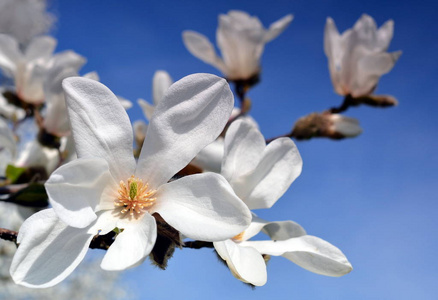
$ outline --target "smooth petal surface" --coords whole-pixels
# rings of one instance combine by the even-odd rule
[[[47,174],[51,174],[56,168],[59,162],[59,152],[55,149],[50,148],[42,146],[37,140],[32,140],[24,145],[24,146],[15,162],[15,166],[24,167],[44,167],[47,173]]]
[[[154,105],[156,105],[163,99],[164,95],[172,84],[173,84],[173,81],[169,74],[165,71],[160,70],[155,72],[153,79],[153,99]]]
[[[215,249],[222,259],[226,261],[229,268],[235,277],[244,282],[252,284],[256,286],[263,286],[267,280],[267,273],[265,261],[260,253],[256,250],[250,247],[242,247],[231,240],[227,240],[222,242],[215,242],[214,245]]]
[[[116,181],[127,180],[133,173],[135,169],[135,160],[133,156],[133,133],[129,117],[117,98],[106,86],[94,80],[78,77],[71,77],[63,80],[63,87],[66,94],[67,106],[77,153],[79,158],[99,157],[105,159],[108,163],[111,173]]]
[[[230,182],[237,179],[243,175],[255,169],[263,154],[263,152],[266,146],[265,140],[263,136],[257,128],[253,126],[250,122],[242,120],[237,120],[231,124],[226,134],[225,139],[224,158],[222,162],[221,174]]]
[[[14,156],[16,152],[16,142],[12,131],[9,127],[7,123],[4,119],[0,117],[0,151],[6,150],[10,152],[11,155]]]
[[[150,214],[146,213],[141,219],[123,222],[123,220],[118,223],[116,226],[124,231],[118,234],[114,242],[110,247],[104,257],[101,266],[104,270],[112,270],[110,271],[124,270],[134,266],[146,258],[152,250],[156,240],[157,232],[156,223],[154,218]]]
[[[16,71],[18,62],[22,57],[21,50],[20,52],[18,43],[15,39],[8,35],[4,34],[0,34],[0,67],[8,77],[13,77]]]
[[[302,168],[302,159],[293,141],[288,138],[279,138],[270,143],[265,149],[263,156],[255,169],[251,172],[230,183],[238,196],[247,204],[250,209],[270,208],[285,192],[296,178],[300,175]]]
[[[274,39],[284,31],[289,25],[291,23],[293,19],[293,15],[289,14],[277,21],[271,24],[265,36],[265,42],[268,42]]]
[[[79,158],[57,169],[50,177],[45,185],[49,198],[50,203],[61,220],[70,226],[74,227],[83,228],[91,224],[96,218],[95,210],[99,203],[102,197],[104,197],[103,192],[107,186],[111,186],[117,191],[118,185],[111,176],[108,164],[104,159],[94,158]]]
[[[22,224],[17,240],[20,245],[13,259],[10,270],[11,276],[16,283],[24,286],[36,288],[44,288],[52,286],[58,283],[67,277],[78,265],[83,259],[87,251],[93,235],[87,234],[87,230],[74,228],[68,226],[58,219],[55,213],[52,209],[46,209],[33,215]]]
[[[136,176],[148,182],[150,188],[155,189],[166,182],[193,159],[199,151],[216,139],[226,124],[233,108],[233,96],[226,81],[216,76],[207,74],[195,74],[183,78],[171,86],[163,99],[157,106],[148,127],[145,141],[137,164]]]
[[[43,59],[49,59],[52,54],[56,46],[57,42],[53,37],[47,36],[44,36],[40,37],[35,37],[30,43],[27,47],[25,53],[25,60],[30,61],[42,58]]]
[[[240,243],[243,246],[253,247],[263,254],[267,254],[277,256],[281,255],[297,264],[298,265],[312,272],[323,275],[336,277],[344,275],[348,273],[352,270],[352,267],[343,253],[339,249],[327,242],[319,238],[312,236],[307,235],[282,241],[251,241]]]
[[[143,99],[138,99],[137,102],[141,108],[147,120],[149,120],[151,119],[153,114],[155,110],[155,106],[150,104],[146,101]]]
[[[292,221],[276,221],[274,222],[268,222],[263,228],[263,232],[267,234],[273,240],[283,241],[288,239],[302,236],[306,235],[306,231],[298,224]]]
[[[250,224],[251,218],[250,212],[246,206],[234,193],[228,183],[221,175],[213,173],[204,173],[202,174],[190,175],[164,185],[159,188],[156,194],[157,202],[153,208],[157,212],[163,217],[165,221],[179,231],[185,236],[196,240],[211,241],[222,241],[238,234],[244,230]]]
[[[346,137],[354,137],[362,133],[362,130],[357,119],[343,116],[339,114],[331,114],[331,120],[333,123],[333,129],[336,133],[340,133],[342,135]]]
[[[205,172],[210,172],[221,173],[221,168],[222,160],[224,156],[224,140],[222,137],[218,137],[217,139],[208,145],[198,153],[191,163],[192,164],[199,167]]]
[[[222,73],[226,74],[227,70],[221,58],[218,57],[214,48],[208,38],[201,34],[190,30],[183,31],[183,41],[186,47],[191,54],[200,59],[206,63],[210,64],[219,69]]]

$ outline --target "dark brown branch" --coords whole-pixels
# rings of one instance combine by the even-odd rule
[[[198,241],[186,241],[188,242],[183,242],[185,243],[181,246],[184,248],[198,249],[205,248],[214,248],[214,247],[212,242]]]
[[[17,238],[18,232],[6,229],[0,228],[0,239],[13,242],[17,245]]]

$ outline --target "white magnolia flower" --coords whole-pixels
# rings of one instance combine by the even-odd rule
[[[43,167],[47,173],[47,174],[51,174],[57,167],[60,161],[58,149],[49,148],[42,145],[36,140],[31,140],[26,143],[21,150],[17,158],[13,163],[14,166],[21,167]]]
[[[121,231],[105,255],[101,265],[105,270],[122,270],[140,264],[152,250],[157,236],[157,228],[153,214],[158,212],[164,220],[183,235],[195,239],[210,241],[218,241],[230,238],[248,227],[251,218],[249,210],[235,194],[225,179],[218,174],[207,173],[188,176],[168,183],[172,176],[189,163],[196,154],[219,135],[226,123],[233,106],[233,97],[226,81],[215,76],[206,74],[195,74],[184,78],[173,85],[156,108],[149,125],[146,137],[138,162],[133,158],[133,135],[128,116],[115,95],[103,85],[95,81],[82,78],[66,78],[63,84],[67,97],[68,110],[78,158],[56,170],[45,184],[52,208],[33,215],[22,226],[18,238],[20,244],[11,267],[11,275],[15,282],[30,287],[49,287],[61,281],[73,271],[83,258],[94,235],[106,234],[116,228]]]
[[[341,276],[351,271],[351,265],[339,249],[316,237],[306,235],[305,231],[297,224],[291,221],[279,222],[272,222],[264,221],[253,214],[251,225],[243,232],[231,239],[214,243],[214,247],[218,253],[226,262],[234,276],[240,280],[258,286],[264,285],[267,280],[266,265],[262,254],[273,255],[281,255],[285,257],[306,269],[316,273],[331,276]],[[284,193],[301,172],[302,166],[302,160],[294,143],[289,138],[278,138],[266,146],[263,136],[253,125],[240,119],[231,125],[225,137],[225,154],[222,166],[222,174],[230,183],[236,193],[251,209],[270,208]],[[247,241],[262,230],[269,234],[272,241]]]
[[[275,38],[289,25],[293,18],[290,14],[275,22],[270,25],[269,29],[265,29],[260,21],[257,17],[252,17],[244,11],[231,10],[227,15],[221,14],[219,17],[219,26],[216,33],[216,40],[222,54],[222,58],[218,57],[214,48],[206,36],[193,31],[183,31],[183,40],[186,47],[193,55],[205,62],[212,65],[217,68],[230,80],[243,80],[248,79],[256,75],[260,72],[260,61],[264,48],[265,44],[269,42]]]
[[[354,97],[366,96],[373,92],[379,80],[380,76],[390,71],[400,56],[402,51],[398,51],[390,53],[386,52],[393,36],[394,21],[389,20],[378,29],[375,22],[372,17],[365,14],[356,22],[353,28],[346,31],[340,35],[332,18],[328,18],[326,23],[324,37],[324,49],[328,59],[329,69],[332,81],[336,92],[341,95],[350,95]]]
[[[8,103],[8,100],[3,96],[3,92],[6,90],[4,88],[0,88],[0,116],[2,116],[9,120],[11,120],[14,122],[21,120],[26,116],[26,111],[25,113],[24,109],[18,107],[12,104]]]
[[[14,37],[20,44],[25,45],[35,36],[48,32],[54,21],[54,16],[46,11],[46,7],[47,5],[45,0],[0,0],[0,33],[8,34]]]
[[[362,132],[362,130],[357,119],[349,117],[344,116],[340,114],[330,114],[329,117],[331,122],[330,131],[343,137],[354,137],[360,135]]]

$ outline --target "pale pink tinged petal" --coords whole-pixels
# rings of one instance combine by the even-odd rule
[[[78,157],[82,158],[99,157],[107,160],[111,173],[116,180],[127,180],[133,173],[135,169],[135,160],[133,156],[133,133],[129,117],[117,98],[106,86],[94,80],[77,77],[71,77],[63,80],[63,87],[66,94],[66,98],[70,121],[72,126],[72,132]]]
[[[328,59],[329,70],[332,82],[335,89],[338,93],[342,92],[342,88],[340,80],[340,71],[342,67],[342,57],[344,53],[344,50],[341,43],[341,37],[335,24],[334,20],[331,18],[327,18],[327,19],[324,31],[324,50],[326,55]]]
[[[70,226],[74,227],[83,228],[91,224],[96,218],[95,210],[101,199],[104,189],[108,186],[112,186],[115,191],[119,187],[110,174],[108,164],[104,159],[94,158],[80,158],[60,167],[53,173],[45,184],[50,203],[61,220]]]
[[[173,81],[169,74],[165,71],[160,70],[155,72],[153,79],[153,90],[152,88],[153,96],[152,94],[153,98],[154,105],[156,105],[163,99],[164,95],[172,84],[173,84]]]
[[[221,168],[222,160],[224,156],[224,140],[222,137],[218,137],[217,139],[208,145],[198,153],[196,157],[192,160],[191,164],[199,167],[205,172],[210,172],[221,173]]]
[[[244,282],[257,286],[263,286],[267,280],[267,273],[265,261],[260,253],[256,250],[250,247],[242,247],[231,240],[227,240],[222,242],[215,242],[214,247],[221,258],[226,261],[229,268],[233,275],[238,279]]]
[[[226,74],[226,67],[223,62],[221,58],[218,57],[214,48],[208,38],[203,35],[193,31],[187,30],[183,32],[183,41],[186,47],[191,54],[203,61],[219,69],[222,73]]]
[[[285,240],[306,235],[306,231],[298,224],[292,221],[276,221],[274,222],[270,222],[265,225],[262,231],[267,234],[272,240]]]
[[[300,175],[302,168],[302,160],[297,148],[292,140],[288,138],[279,138],[270,143],[266,148],[258,165],[252,172],[231,183],[237,195],[247,204],[250,209],[270,208],[286,191],[294,180]]]
[[[225,138],[224,158],[222,162],[221,174],[230,182],[237,180],[243,175],[255,169],[261,158],[266,145],[264,137],[256,127],[254,127],[252,123],[244,120],[238,120],[233,122],[227,131]]]
[[[22,58],[22,55],[18,43],[15,39],[8,35],[4,34],[0,34],[0,67],[7,77],[13,77],[17,69],[17,65],[18,61]]]
[[[141,108],[147,120],[151,120],[153,114],[155,109],[155,106],[150,104],[146,101],[142,99],[138,99],[137,102]]]
[[[378,53],[362,57],[358,62],[358,71],[356,83],[356,87],[352,93],[352,97],[357,97],[371,93],[377,84],[379,79],[381,75],[388,73],[394,66],[397,61],[401,55],[401,50],[396,52],[388,53]]]
[[[379,50],[382,51],[386,51],[388,48],[393,36],[394,28],[394,21],[392,20],[388,20],[378,29],[377,34],[377,45]]]
[[[55,285],[67,277],[78,265],[83,260],[94,234],[87,234],[87,229],[81,229],[73,228],[68,226],[58,219],[53,209],[46,209],[35,214],[25,221],[20,229],[17,241],[20,244],[14,257],[11,265],[10,272],[15,283],[29,287],[38,288],[45,288]]]
[[[168,223],[187,237],[197,240],[210,241],[221,241],[232,237],[238,234],[244,230],[249,226],[251,220],[251,216],[250,212],[244,203],[236,196],[226,180],[221,175],[213,173],[204,173],[184,177],[177,180],[161,186],[158,190],[155,196],[157,202],[153,208],[153,210],[159,213],[164,219]]]
[[[291,14],[286,15],[286,16],[271,24],[265,36],[265,41],[266,43],[274,39],[286,29],[292,21],[293,19],[293,15]]]
[[[53,53],[57,43],[56,39],[53,38],[49,36],[40,36],[42,37],[37,37],[33,39],[27,47],[25,53],[25,57],[27,61],[31,61],[39,58],[48,59],[52,54]]]
[[[122,228],[119,224],[116,226],[124,231],[117,235],[114,242],[107,251],[101,264],[102,269],[112,271],[124,270],[137,265],[138,263],[143,261],[152,250],[156,240],[157,232],[156,223],[154,218],[150,214],[146,213],[141,219],[123,222]]]
[[[175,174],[184,167],[206,146],[217,138],[225,126],[233,108],[233,96],[228,84],[224,79],[208,74],[195,74],[183,78],[171,86],[163,99],[157,106],[148,127],[146,138],[138,162],[136,176],[148,182],[152,189],[156,189],[161,185],[165,183]]]
[[[312,272],[323,275],[337,277],[342,276],[350,272],[353,268],[345,256],[339,249],[327,242],[319,238],[312,236],[306,235],[303,236],[282,241],[252,241],[244,242],[240,245],[244,246],[253,247],[263,254],[278,256],[282,255],[296,264]]]

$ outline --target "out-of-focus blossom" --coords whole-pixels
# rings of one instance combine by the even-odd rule
[[[387,73],[391,70],[401,54],[401,50],[390,53],[386,52],[393,36],[394,21],[389,20],[378,29],[373,18],[365,14],[356,22],[353,28],[347,30],[341,36],[332,18],[328,18],[326,23],[324,35],[324,49],[327,56],[331,79],[336,92],[341,95],[350,95],[354,97],[366,96],[372,93],[376,87],[381,75]]]
[[[251,224],[247,229],[231,239],[213,244],[220,257],[225,260],[233,275],[240,280],[257,286],[264,285],[267,279],[266,266],[262,254],[271,255],[281,255],[310,271],[329,276],[341,276],[351,271],[351,265],[339,249],[316,237],[306,235],[305,231],[297,224],[291,221],[279,222],[268,222],[254,215]],[[289,138],[280,138],[273,141],[267,147],[261,133],[249,122],[242,120],[238,120],[231,125],[225,137],[225,153],[221,173],[230,183],[236,193],[251,209],[270,208],[284,193],[301,172],[302,166],[302,160],[294,143]],[[263,228],[270,236],[272,241],[247,241],[252,237],[259,233]]]
[[[165,71],[159,70],[155,72],[153,79],[152,94],[153,104],[150,104],[146,101],[142,99],[138,99],[138,103],[142,109],[145,116],[149,122],[151,118],[155,109],[155,108],[164,96],[168,89],[172,85],[173,81],[169,74]]]
[[[229,238],[244,230],[249,224],[251,217],[248,208],[235,194],[225,179],[218,174],[208,173],[188,176],[168,183],[175,173],[187,165],[198,152],[219,135],[226,123],[233,107],[233,97],[226,81],[215,76],[206,74],[195,74],[184,78],[173,85],[156,108],[149,124],[145,141],[137,163],[133,156],[133,135],[129,118],[115,95],[103,85],[95,81],[77,77],[65,79],[63,84],[67,97],[67,103],[78,159],[57,169],[45,184],[52,208],[40,212],[27,219],[21,228],[17,239],[20,244],[11,266],[11,275],[15,282],[30,287],[46,287],[54,285],[70,274],[84,258],[92,238],[97,234],[105,234],[117,228],[119,233],[105,255],[101,265],[105,270],[121,270],[138,265],[147,257],[154,246],[157,234],[157,226],[152,214],[157,213],[170,225],[186,237],[208,241],[217,241]]]
[[[4,96],[3,94],[4,90],[3,88],[0,88],[0,116],[2,116],[5,118],[14,122],[21,120],[26,116],[26,112],[23,109],[16,106],[12,104],[8,103],[8,101]]]
[[[21,45],[25,45],[35,36],[47,33],[50,29],[55,19],[54,16],[46,11],[46,0],[0,0],[0,33],[4,33],[13,36]]]
[[[216,38],[218,46],[222,54],[222,59],[217,55],[215,49],[208,39],[203,35],[193,31],[183,31],[183,40],[187,49],[195,56],[205,62],[212,65],[220,70],[228,80],[247,80],[254,76],[258,75],[260,71],[260,61],[264,48],[265,44],[269,42],[275,38],[289,25],[293,18],[290,14],[275,22],[270,25],[269,29],[265,29],[260,21],[257,17],[253,17],[242,11],[233,10],[219,16],[219,26],[216,33]]]
[[[51,174],[55,170],[59,163],[59,153],[57,149],[50,148],[43,146],[36,140],[28,141],[20,152],[16,160],[12,165],[19,167],[42,167],[46,170],[47,174]]]
[[[7,123],[4,119],[0,117],[0,176],[4,176],[6,168],[9,162],[12,161],[16,154],[16,143],[13,132],[9,127]]]
[[[349,117],[344,116],[340,114],[330,114],[330,117],[331,125],[330,129],[333,133],[333,135],[338,135],[341,137],[354,137],[360,135],[362,132],[362,130],[357,119]]]

